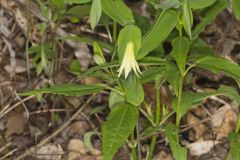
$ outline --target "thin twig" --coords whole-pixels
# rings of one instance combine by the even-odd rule
[[[12,145],[11,144],[10,142],[4,145],[4,146],[0,148],[0,153],[1,153],[7,148]]]
[[[21,103],[26,112],[26,116],[28,121],[30,116],[29,113],[29,112],[27,108],[27,107],[23,101],[18,95],[16,91],[17,90],[14,91],[17,98]]]
[[[21,103],[29,100],[33,98],[34,97],[36,96],[30,96],[28,97],[27,97],[23,99],[21,100],[23,101],[20,101],[11,107],[7,109],[5,110],[7,111],[2,111],[0,114],[0,119],[8,113],[17,107],[21,104],[23,104]]]
[[[12,155],[12,154],[18,150],[16,147],[14,150],[13,148],[13,150],[9,152],[5,155],[3,157],[2,156],[0,160],[6,160],[7,157]]]

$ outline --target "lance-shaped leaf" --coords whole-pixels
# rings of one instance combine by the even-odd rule
[[[240,19],[240,0],[232,0],[232,7],[235,14],[239,21]]]
[[[207,25],[213,21],[217,15],[223,11],[228,5],[228,1],[226,0],[218,0],[216,3],[207,9],[205,13],[203,14],[205,15],[201,21],[194,29],[192,33],[192,40],[195,40],[198,36],[204,29]]]
[[[65,84],[63,85],[58,85],[52,86],[48,88],[43,88],[39,89],[24,93],[19,94],[23,96],[34,95],[39,95],[49,93],[54,94],[58,94],[68,96],[81,96],[96,93],[102,91],[106,86],[103,84],[85,85],[66,84]]]
[[[181,147],[180,143],[179,145],[178,131],[177,127],[174,125],[172,124],[168,125],[165,129],[165,134],[169,142],[171,150],[175,159],[176,160],[187,160],[187,149],[183,147]]]
[[[75,4],[82,4],[92,1],[90,0],[67,0],[67,2]]]
[[[104,13],[106,14],[115,21],[119,23],[120,25],[124,26],[128,24],[134,23],[134,18],[131,10],[127,7],[123,1],[124,0],[102,0],[102,8]]]
[[[184,91],[182,94],[182,96],[179,113],[180,116],[178,117],[180,118],[185,115],[187,111],[193,106],[195,106],[201,104],[202,100],[203,100],[211,96],[215,96],[222,95],[227,96],[233,98],[239,105],[240,103],[240,97],[236,89],[233,88],[228,86],[221,86],[217,91],[211,92],[203,92],[193,93],[188,91]],[[173,107],[176,113],[177,111],[177,101],[176,99],[173,103]]]
[[[169,10],[171,9],[164,11],[163,11],[159,17],[158,17],[153,25],[146,34],[143,38],[141,48],[140,50],[137,58],[140,59],[144,57],[150,52],[159,46],[168,36],[175,27],[178,21],[178,17],[177,13],[173,10]]]
[[[228,60],[224,58],[211,56],[206,56],[196,61],[195,64],[199,67],[210,70],[211,71],[216,73],[219,72],[223,71],[224,72],[229,76],[235,79],[236,80],[240,80],[240,67],[239,65]]]
[[[135,74],[131,73],[130,73],[128,77],[127,78],[127,79],[122,78],[121,80],[120,80],[123,86],[125,92],[125,96],[127,101],[128,102],[136,106],[140,105],[143,102],[144,98],[144,93],[143,88],[141,84],[140,80]]]
[[[100,19],[102,12],[101,0],[93,0],[92,3],[90,15],[90,22],[92,30],[94,30],[94,29],[98,23]]]
[[[184,0],[183,7],[183,25],[186,32],[190,38],[191,40],[192,38],[191,30],[193,22],[193,18],[192,11],[189,4],[189,0]]]
[[[191,8],[196,9],[200,9],[205,8],[210,6],[216,2],[216,0],[189,0],[190,9]]]
[[[124,142],[129,136],[129,135],[134,129],[137,123],[138,116],[138,112],[137,107],[129,104],[122,103],[122,104],[118,106],[113,108],[111,112],[107,117],[107,121],[103,123],[102,130],[103,141],[102,145],[103,149],[103,154],[104,160],[112,160],[114,155],[122,145]]]
[[[184,37],[180,37],[175,39],[172,41],[172,44],[173,48],[171,53],[176,62],[179,69],[182,75],[184,73],[186,64],[187,56],[189,49],[189,42],[187,38]]]

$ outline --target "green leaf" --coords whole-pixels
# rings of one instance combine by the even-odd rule
[[[67,0],[68,3],[78,4],[82,4],[92,1],[90,0]]]
[[[213,72],[217,73],[222,71],[229,76],[235,79],[236,80],[240,80],[240,67],[239,65],[228,60],[224,58],[211,56],[207,56],[200,59],[195,62],[196,66],[206,69],[207,69]]]
[[[142,44],[140,49],[140,53],[139,53],[137,58],[140,59],[144,57],[151,51],[157,48],[167,37],[175,27],[178,21],[178,17],[177,13],[173,10],[165,10],[167,11],[163,11],[161,15],[158,17],[153,25],[143,38],[142,40]]]
[[[176,160],[187,160],[187,149],[183,147],[180,146],[179,141],[178,134],[178,130],[176,126],[172,124],[168,125],[167,126],[165,129],[165,135],[166,135],[170,145],[171,149],[172,152],[175,159]]]
[[[201,101],[211,96],[217,96],[222,95],[227,96],[233,98],[239,105],[240,103],[240,98],[239,94],[235,88],[228,86],[226,86],[222,85],[217,91],[211,92],[201,92],[195,93],[191,96],[193,96],[192,101],[192,105],[197,105],[201,103]]]
[[[187,38],[183,37],[179,37],[175,39],[172,42],[172,44],[173,48],[171,53],[176,62],[181,73],[182,74],[184,74],[185,70],[186,63],[188,51],[189,51],[189,42]]]
[[[232,155],[235,160],[239,160],[240,158],[240,146],[239,148],[240,144],[240,135],[236,133],[230,133],[228,137],[230,141],[230,151]]]
[[[188,56],[188,60],[191,61],[196,61],[196,60],[206,56],[213,56],[215,55],[214,51],[205,41],[200,38],[198,38],[192,42],[191,45],[190,52],[192,53]]]
[[[137,107],[129,104],[123,104],[119,106],[114,108],[108,116],[107,121],[103,123],[102,129],[103,143],[102,142],[103,154],[104,160],[112,160],[114,155],[122,145],[124,142],[129,136],[129,135],[134,129],[137,123],[138,116],[138,112]]]
[[[125,100],[124,97],[119,94],[119,93],[112,91],[110,92],[109,101],[109,108],[112,109],[116,106],[120,104],[118,103],[122,103],[126,101]]]
[[[135,22],[136,24],[135,25],[139,27],[141,29],[142,35],[145,35],[151,26],[151,24],[148,18],[145,17],[141,15],[135,14],[134,15]]]
[[[180,4],[179,0],[164,0],[163,2],[162,0],[160,4],[156,4],[155,7],[157,9],[159,8],[163,9],[178,8],[180,7],[181,3]]]
[[[233,88],[228,86],[221,86],[217,91],[213,92],[200,92],[194,93],[187,91],[188,92],[183,92],[182,95],[181,103],[180,105],[181,107],[179,115],[180,115],[179,118],[180,118],[193,106],[195,106],[201,104],[202,100],[203,100],[211,96],[216,96],[221,95],[228,96],[232,98],[239,104],[240,104],[240,97],[236,89]],[[176,98],[173,104],[175,112],[177,112],[177,105]]]
[[[98,65],[106,63],[106,61],[103,54],[102,50],[98,43],[94,41],[93,43],[93,47],[94,53],[93,58],[96,64],[98,64]]]
[[[210,6],[216,2],[216,0],[189,0],[189,4],[191,8],[196,9],[200,9],[205,8]]]
[[[22,96],[37,95],[45,94],[47,93],[56,94],[68,96],[81,96],[96,93],[101,91],[105,89],[105,85],[103,84],[85,85],[66,84],[65,84],[63,85],[58,85],[52,86],[48,88],[43,88],[39,89],[24,93],[18,94]]]
[[[154,81],[158,79],[159,79],[164,76],[163,72],[164,68],[163,66],[159,67],[152,67],[147,69],[142,72],[140,79],[142,84],[144,84],[148,82]]]
[[[77,5],[70,8],[67,12],[68,15],[74,16],[80,18],[82,18],[90,15],[91,5],[87,4],[85,5]]]
[[[115,21],[119,23],[120,25],[125,26],[125,25],[134,23],[134,18],[132,12],[125,4],[122,0],[102,0],[102,8],[104,13],[106,14]]]
[[[166,79],[171,85],[174,91],[175,95],[178,95],[179,81],[179,80],[181,77],[180,71],[179,70],[177,66],[175,66],[177,65],[171,62],[168,62],[164,67],[164,72],[163,72],[166,78]]]
[[[96,152],[96,151],[93,147],[91,140],[91,137],[95,134],[97,134],[95,132],[91,131],[90,131],[84,134],[84,144],[88,150],[92,153]]]
[[[191,40],[192,38],[191,30],[193,22],[193,18],[192,11],[189,5],[189,1],[188,3],[189,0],[184,0],[183,9],[183,25],[186,32],[190,38]]]
[[[175,112],[176,112],[180,112],[178,113],[179,117],[179,121],[183,115],[192,107],[194,100],[194,93],[188,92],[183,92],[182,95],[180,106],[180,110],[178,111],[177,106],[177,100],[176,98],[173,102],[173,107]]]
[[[59,8],[63,6],[64,4],[64,0],[52,0],[52,3]]]
[[[151,126],[147,128],[141,133],[141,137],[146,136],[151,136],[157,133],[158,132],[164,131],[163,130],[163,126]]]
[[[201,21],[194,29],[192,33],[192,40],[195,40],[198,36],[204,29],[207,25],[213,21],[217,15],[223,11],[227,6],[228,8],[228,1],[226,0],[218,0],[216,3],[207,9],[205,13],[203,14],[205,15]]]
[[[68,69],[70,70],[68,71],[75,72],[80,72],[81,70],[81,66],[78,60],[79,59],[73,59],[70,64]]]
[[[93,0],[92,3],[90,15],[90,22],[92,30],[94,30],[94,29],[98,23],[100,19],[102,12],[101,0]]]
[[[232,0],[232,7],[235,14],[239,21],[240,19],[240,0]]]
[[[130,73],[127,78],[128,79],[121,78],[120,80],[123,86],[125,92],[125,96],[127,101],[128,102],[136,106],[140,105],[143,102],[144,98],[144,92],[141,83],[139,79],[134,73]]]
[[[235,88],[227,86],[222,85],[217,91],[217,92],[219,95],[223,95],[228,96],[234,99],[234,101],[236,101],[239,105],[240,103],[240,97],[238,92]]]
[[[131,25],[129,25],[125,27],[120,31],[118,39],[118,55],[120,63],[122,62],[123,56],[124,56],[127,44],[130,41],[132,41],[134,45],[134,53],[136,57],[138,53],[141,46],[141,31],[137,26]]]

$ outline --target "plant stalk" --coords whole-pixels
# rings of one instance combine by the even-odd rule
[[[238,118],[235,130],[235,133],[239,133],[240,129],[240,115],[238,115]]]
[[[240,115],[238,115],[238,118],[235,130],[235,133],[239,133],[240,129]],[[226,160],[231,160],[231,153],[229,150]]]
[[[113,23],[113,34],[112,38],[113,42],[116,42],[117,38],[117,22],[115,20]]]
[[[130,136],[131,140],[131,150],[132,160],[137,160],[137,150],[136,146],[137,146],[135,141],[134,132],[135,131],[133,131]]]

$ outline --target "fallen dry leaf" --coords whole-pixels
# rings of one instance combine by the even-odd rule
[[[68,148],[69,152],[74,152],[82,154],[87,154],[88,150],[85,146],[83,142],[84,141],[82,141],[79,139],[71,139],[68,145]]]
[[[186,145],[186,146],[190,151],[191,155],[195,156],[199,156],[203,154],[208,153],[213,147],[215,145],[221,142],[217,141],[199,141],[197,142],[191,143]]]
[[[211,122],[214,128],[214,131],[216,135],[216,140],[222,140],[222,139],[227,137],[229,133],[233,131],[234,130],[237,119],[237,115],[233,108],[228,104],[225,104],[223,107],[219,108],[215,114],[214,113],[213,118]]]
[[[48,145],[43,146],[38,149],[37,150],[37,158],[39,158],[47,160],[61,160],[64,153],[61,147],[60,146],[56,146],[51,144],[46,144]]]
[[[222,139],[227,137],[229,133],[233,132],[235,128],[235,126],[237,119],[237,115],[232,109],[228,111],[227,111],[225,115],[224,114],[224,119],[221,127],[219,127],[215,129],[216,137],[217,140],[222,140]]]
[[[78,49],[75,51],[75,55],[78,59],[82,68],[81,67],[82,71],[86,71],[88,68],[92,59],[92,57],[88,48],[86,44],[84,44],[80,43]]]
[[[77,121],[73,123],[72,123],[69,128],[69,130],[67,134],[68,134],[68,137],[79,136],[83,136],[86,131],[90,129],[89,124],[88,126],[87,122],[83,121]]]
[[[189,140],[192,141],[198,140],[204,137],[204,136],[207,132],[208,130],[206,126],[202,123],[198,123],[201,121],[199,119],[190,112],[188,112],[187,115],[186,119],[187,123],[187,124],[191,125],[192,123],[193,127],[194,128],[192,128],[194,132],[191,132],[191,129],[189,132]],[[197,124],[199,125],[194,125]]]
[[[218,127],[221,126],[222,123],[224,118],[225,113],[230,109],[231,109],[231,106],[229,104],[225,104],[223,107],[219,108],[213,116],[211,122],[214,127]]]
[[[8,137],[13,134],[19,134],[23,132],[26,126],[27,122],[27,118],[25,114],[25,112],[18,112],[18,113],[13,115],[8,118],[6,125],[6,129],[5,136]]]
[[[164,152],[166,151],[161,151],[161,152],[154,156],[153,160],[173,160],[172,156],[171,155],[171,154]]]

